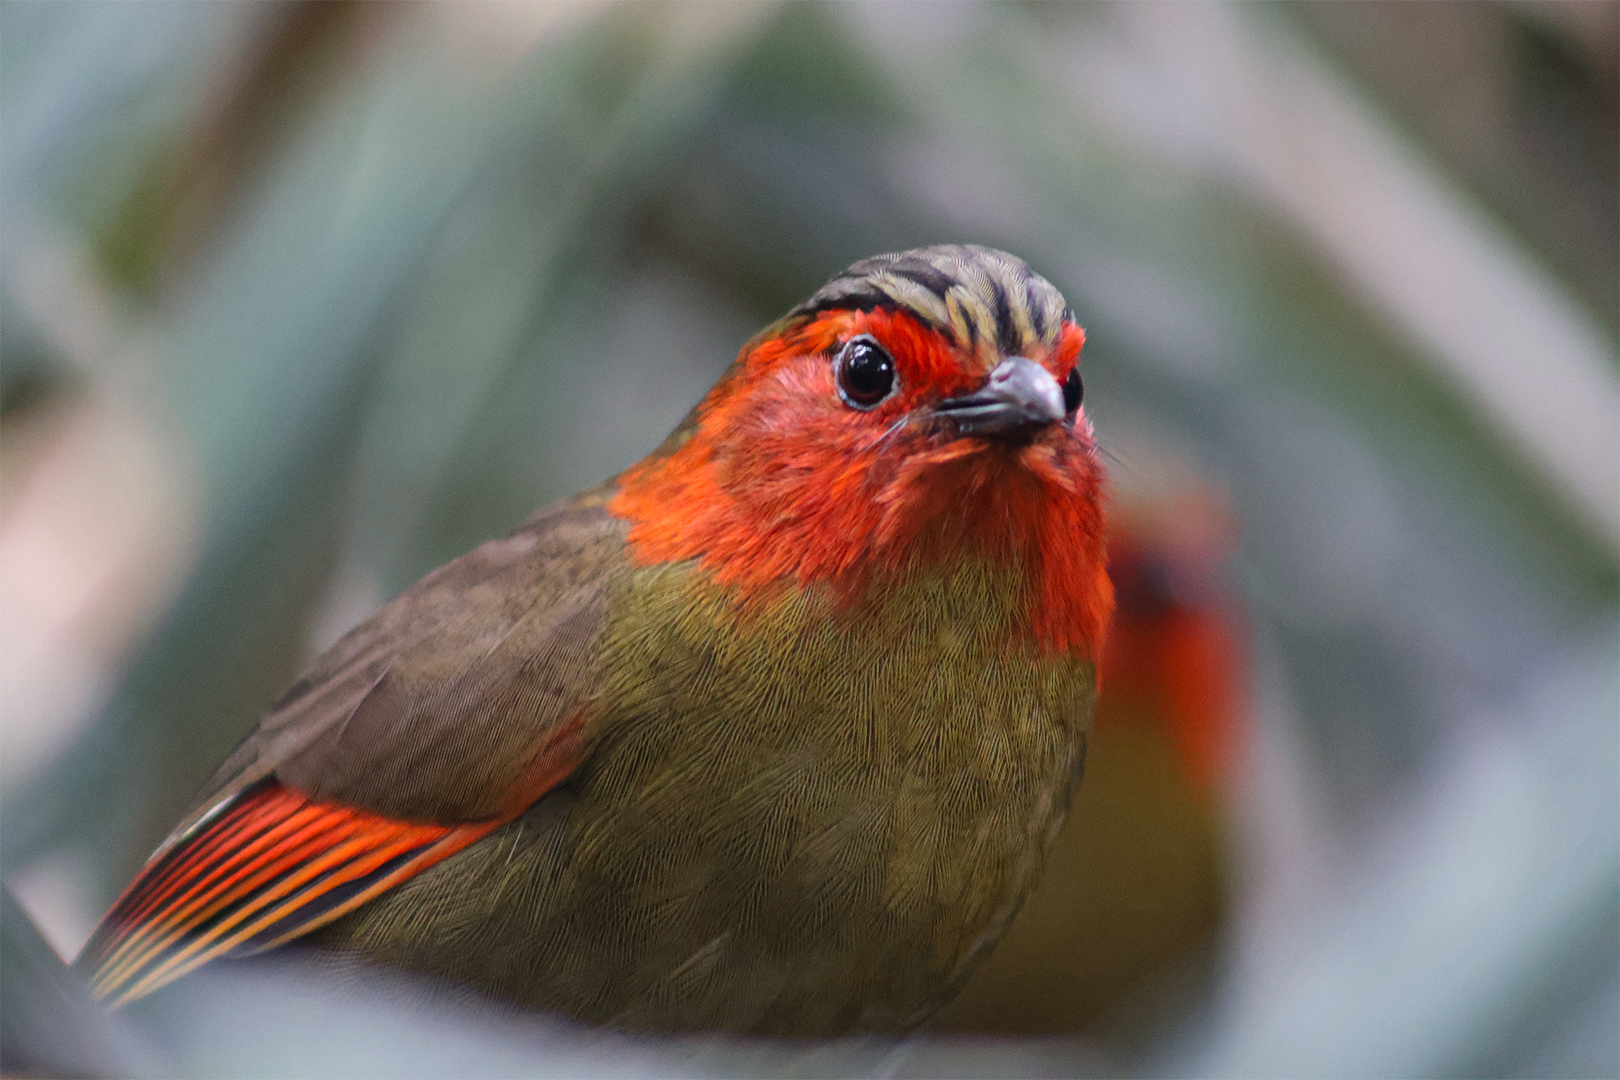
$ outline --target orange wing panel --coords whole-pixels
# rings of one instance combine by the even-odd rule
[[[91,972],[93,994],[113,1008],[140,997],[219,956],[252,954],[285,943],[333,920],[490,833],[506,818],[451,826],[403,822],[341,804],[316,801],[269,778],[248,789],[186,837],[153,859],[113,906],[86,947],[79,964]]]

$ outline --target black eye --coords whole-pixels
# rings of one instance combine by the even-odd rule
[[[874,407],[890,394],[895,384],[895,370],[893,361],[889,354],[871,338],[862,336],[851,340],[845,345],[838,358],[837,378],[840,395],[846,403],[855,408],[864,410]]]
[[[1063,385],[1064,405],[1065,413],[1071,416],[1077,412],[1083,400],[1083,384],[1077,367],[1072,368]]]

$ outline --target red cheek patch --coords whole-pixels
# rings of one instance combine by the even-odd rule
[[[859,596],[872,578],[967,555],[1007,561],[1029,585],[1029,630],[1043,650],[1096,656],[1113,606],[1103,555],[1102,474],[1088,445],[1071,433],[1017,451],[972,438],[946,439],[903,423],[919,405],[978,386],[984,374],[943,336],[900,311],[831,312],[754,346],[740,359],[740,372],[715,388],[700,408],[698,431],[670,456],[645,460],[624,473],[608,510],[629,522],[629,554],[640,565],[700,559],[720,583],[753,590],[790,581],[829,584],[846,602]],[[869,412],[851,409],[837,397],[830,355],[840,342],[869,332],[895,359],[901,389]],[[1084,339],[1078,328],[1070,326],[1044,362],[1057,376],[1068,373]]]

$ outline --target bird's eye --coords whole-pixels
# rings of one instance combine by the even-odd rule
[[[851,340],[842,348],[837,361],[837,382],[841,398],[852,407],[862,410],[871,409],[889,396],[895,386],[895,371],[894,362],[887,352],[870,337],[862,336]]]
[[[1083,399],[1083,384],[1077,367],[1072,368],[1063,385],[1064,409],[1066,414],[1072,416],[1078,411]]]

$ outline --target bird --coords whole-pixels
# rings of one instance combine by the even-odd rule
[[[683,422],[646,458],[426,575],[320,655],[268,710],[101,921],[76,963],[99,1001],[117,1008],[215,960],[283,948],[444,982],[502,1002],[616,1030],[811,1037],[912,1031],[936,1015],[993,947],[1036,882],[1081,780],[1113,594],[1106,568],[1106,482],[1077,367],[1085,334],[1060,292],[1019,258],[984,246],[940,245],[859,260],[753,338]]]

